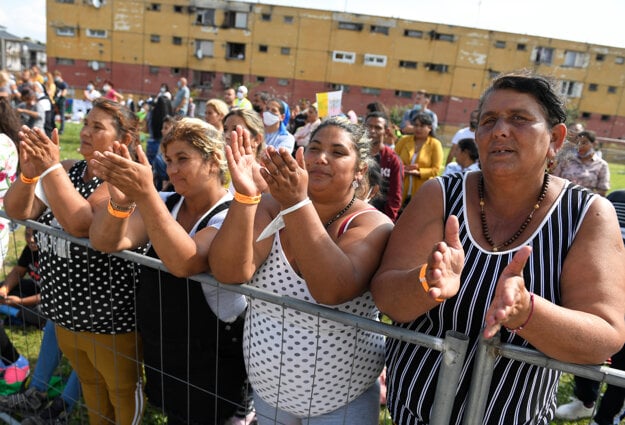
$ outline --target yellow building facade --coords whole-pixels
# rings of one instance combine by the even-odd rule
[[[343,90],[343,108],[364,115],[367,103],[379,101],[390,107],[408,107],[419,88],[434,94],[431,109],[435,111],[445,134],[467,124],[469,112],[476,107],[479,96],[494,76],[501,72],[529,68],[559,80],[570,109],[578,115],[578,119],[601,136],[619,138],[625,136],[625,103],[623,99],[623,80],[625,76],[625,49],[554,39],[408,20],[262,4],[217,0],[47,0],[47,52],[49,69],[59,69],[71,86],[79,92],[91,81],[100,86],[104,80],[111,80],[118,91],[145,97],[155,94],[163,82],[174,88],[179,77],[186,77],[197,101],[221,96],[225,87],[245,84],[252,93],[263,89],[293,104],[302,98],[314,99],[317,92]]]

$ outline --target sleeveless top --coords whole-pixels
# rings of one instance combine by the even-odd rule
[[[300,417],[316,416],[333,411],[358,397],[374,384],[383,369],[384,336],[353,328],[337,322],[256,299],[250,299],[245,324],[243,348],[249,380],[256,394],[271,405]],[[268,257],[247,284],[280,295],[316,303],[309,291],[306,283],[292,268],[284,254],[280,240],[280,233],[276,232],[271,251]],[[376,320],[379,315],[369,291],[343,304],[327,307]]]
[[[41,302],[44,315],[56,323],[72,331],[85,331],[103,334],[125,333],[135,331],[135,281],[138,269],[134,263],[71,242],[43,232],[36,232],[40,256],[41,294]],[[69,171],[69,178],[78,192],[86,199],[98,188],[103,181],[95,177],[86,183],[83,178],[88,163],[84,159],[74,164]],[[49,207],[37,220],[54,228],[62,229]]]
[[[216,347],[218,351],[226,352],[240,350],[243,315],[235,327],[218,318],[206,299],[200,282],[186,278],[179,278],[169,273],[147,266],[141,266],[140,283],[137,296],[138,326],[143,338],[176,352],[186,352],[188,345],[192,343],[202,346]],[[223,198],[201,217],[195,224],[190,234],[192,236],[208,225],[219,227],[224,219],[230,204],[230,196]],[[175,193],[166,198],[166,205],[175,218],[184,198]],[[159,258],[154,248],[150,246],[146,255],[153,258]],[[235,313],[232,321],[236,321],[244,308]],[[208,359],[200,359],[208,364]],[[243,295],[237,296],[243,299]],[[216,304],[215,309],[220,308]]]
[[[493,297],[497,281],[503,270],[520,247],[495,253],[485,251],[475,243],[472,232],[480,232],[482,228],[469,229],[466,215],[466,174],[439,177],[444,197],[445,221],[449,215],[456,215],[459,220],[460,239],[466,255],[459,293],[410,323],[396,325],[444,339],[446,330],[454,330],[469,336],[470,342],[454,404],[451,423],[458,425],[462,423],[477,347],[483,326],[485,315]],[[533,251],[523,271],[527,289],[555,304],[561,304],[560,276],[567,253],[595,196],[579,186],[567,184],[537,230],[523,243],[532,247]],[[560,372],[500,357],[496,361],[483,424],[493,425],[528,424],[548,424],[554,415],[557,388]],[[386,348],[388,398],[389,408],[396,425],[418,425],[428,423],[435,393],[439,367],[442,360],[441,352],[389,338]],[[526,340],[502,328],[501,342],[532,348]]]

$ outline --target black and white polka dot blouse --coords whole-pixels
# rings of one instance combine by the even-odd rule
[[[136,266],[131,262],[75,244],[63,239],[37,231],[37,241],[40,253],[41,293],[42,308],[45,315],[59,325],[73,331],[85,331],[104,334],[127,333],[135,330],[135,296]],[[69,171],[69,177],[77,191],[86,199],[91,195],[102,182],[98,177],[84,183],[83,177],[87,164],[84,160],[76,163]],[[37,221],[54,227],[62,228],[49,208]]]

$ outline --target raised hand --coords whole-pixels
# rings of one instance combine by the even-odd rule
[[[306,198],[308,186],[308,176],[305,165],[303,154],[303,148],[298,148],[296,155],[296,159],[294,159],[289,151],[284,148],[279,148],[277,151],[274,147],[268,146],[262,160],[264,167],[261,171],[263,177],[267,183],[272,196],[281,204],[283,208],[287,208]]]
[[[483,332],[484,338],[492,338],[500,329],[503,324],[513,329],[517,328],[526,322],[531,311],[531,307],[530,292],[526,289],[523,274],[523,270],[532,250],[530,246],[524,246],[513,256],[512,260],[504,269],[502,274],[498,280],[494,296],[485,318],[485,327]]]
[[[257,163],[254,150],[253,150],[249,131],[237,125],[236,130],[231,133],[230,144],[226,146],[226,157],[232,182],[237,192],[245,195],[252,196],[258,195],[263,191],[265,184],[260,174],[260,165]]]
[[[440,301],[455,296],[459,290],[461,273],[464,265],[464,251],[459,236],[459,225],[457,217],[452,215],[448,219],[445,225],[445,232],[444,241],[436,243],[429,256],[427,262],[426,277],[429,288],[428,295],[432,298]]]
[[[113,143],[112,151],[100,152],[94,152],[94,157],[89,163],[93,170],[94,175],[104,180],[109,183],[109,192],[113,200],[118,203],[125,205],[139,199],[147,194],[150,190],[154,190],[152,169],[142,148],[139,144],[136,149],[137,157],[137,162],[133,161],[127,146],[118,142]]]
[[[25,176],[30,178],[38,176],[51,166],[60,162],[59,137],[56,128],[52,134],[52,139],[48,138],[44,131],[38,128],[31,128],[23,126],[18,134],[20,141],[20,167]]]

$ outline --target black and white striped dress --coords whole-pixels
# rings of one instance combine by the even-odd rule
[[[481,229],[469,229],[466,215],[466,174],[439,177],[444,192],[445,216],[457,215],[460,226],[460,237],[465,253],[465,262],[458,294],[410,323],[397,325],[416,331],[443,338],[446,331],[453,330],[469,336],[470,343],[453,410],[452,423],[460,425],[463,419],[476,351],[486,312],[494,295],[497,279],[519,248],[495,253],[485,251],[477,245],[471,231],[477,232]],[[568,251],[595,195],[578,186],[568,183],[534,234],[528,235],[525,243],[534,249],[524,271],[525,284],[530,291],[556,304],[561,304],[560,282],[559,277]],[[559,372],[499,357],[496,362],[483,424],[548,424],[554,413]],[[428,423],[435,392],[441,356],[439,352],[388,338],[386,349],[388,401],[392,416],[396,425],[419,425]],[[522,338],[504,330],[500,333],[502,341],[525,347],[530,345]]]

